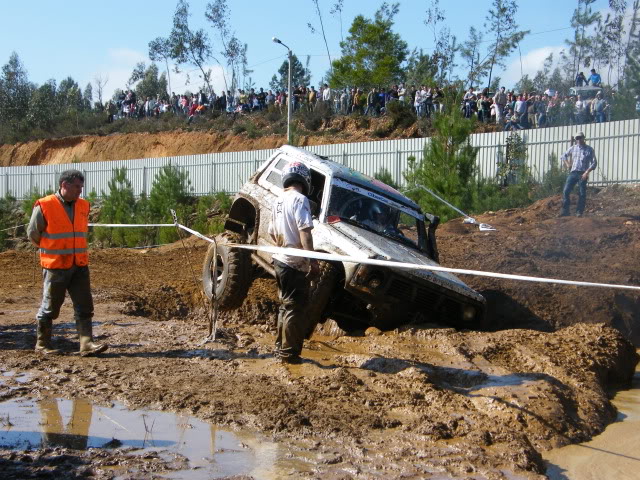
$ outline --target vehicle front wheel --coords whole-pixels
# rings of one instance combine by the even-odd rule
[[[225,244],[234,243],[244,243],[244,239],[240,235],[226,231],[216,237],[217,245],[217,270],[214,272],[214,244],[210,244],[203,266],[202,283],[203,289],[208,299],[213,300],[214,283],[216,296],[218,300],[218,306],[221,311],[236,309],[243,303],[253,279],[251,259],[249,250],[237,248],[230,248]]]

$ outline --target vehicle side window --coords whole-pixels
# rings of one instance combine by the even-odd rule
[[[282,181],[281,174],[282,170],[290,160],[284,156],[280,156],[266,169],[258,180],[258,184],[277,195],[282,188]]]
[[[274,185],[279,187],[282,188],[282,179],[280,171],[274,169],[269,173],[267,177],[267,181]]]
[[[416,221],[415,218],[401,211],[400,213],[398,224],[398,228],[402,231],[407,231],[413,229],[415,230]]]

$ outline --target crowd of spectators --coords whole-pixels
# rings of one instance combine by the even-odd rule
[[[498,92],[491,96],[487,91],[475,92],[471,89],[465,94],[462,107],[465,117],[477,116],[479,121],[487,123],[496,123],[506,130],[515,130],[553,126],[592,123],[602,123],[610,120],[610,103],[605,97],[603,91],[591,92],[596,95],[592,98],[580,94],[572,95],[560,95],[557,91],[547,90],[542,93],[517,93],[513,91],[506,91],[503,86]]]
[[[610,104],[605,97],[603,89],[597,88],[585,97],[579,93],[572,95],[563,95],[551,89],[541,92],[523,92],[507,91],[503,86],[498,92],[478,91],[470,88],[464,95],[460,108],[466,118],[476,117],[480,122],[497,124],[503,130],[516,130],[561,125],[608,121],[610,117]],[[200,114],[210,109],[231,114],[244,114],[274,108],[286,114],[288,100],[286,90],[250,90],[223,91],[219,94],[212,90],[208,96],[203,90],[196,94],[178,95],[174,93],[168,98],[155,97],[138,98],[133,90],[124,91],[114,100],[110,100],[106,107],[109,122],[119,118],[135,118],[156,117],[168,112],[185,117],[189,123]],[[369,89],[354,88],[332,89],[326,83],[318,87],[298,85],[292,89],[292,106],[294,111],[304,110],[312,111],[322,105],[328,112],[341,115],[359,114],[367,116],[384,116],[391,102],[401,102],[414,109],[417,118],[429,118],[443,111],[445,107],[445,91],[440,87],[394,85],[387,89],[374,87]],[[576,87],[601,87],[601,77],[593,70],[588,80],[581,71],[575,79]]]

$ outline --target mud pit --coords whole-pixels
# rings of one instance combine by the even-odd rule
[[[303,365],[284,366],[273,360],[271,349],[277,304],[275,286],[270,279],[258,278],[242,308],[223,317],[220,342],[200,345],[207,329],[203,303],[178,244],[149,251],[105,250],[92,253],[92,275],[96,304],[96,332],[100,340],[108,340],[112,348],[101,358],[80,358],[71,354],[77,347],[70,306],[66,304],[55,328],[56,343],[69,353],[63,356],[44,358],[34,353],[33,317],[40,299],[40,279],[33,284],[33,254],[24,250],[0,253],[0,364],[3,371],[28,372],[29,382],[0,384],[0,400],[57,396],[88,399],[102,405],[116,400],[130,407],[173,411],[228,428],[254,431],[312,461],[296,477],[341,478],[543,478],[545,467],[540,451],[589,439],[617,417],[607,389],[628,385],[638,359],[632,340],[638,342],[639,322],[638,294],[497,281],[465,277],[466,281],[489,297],[492,332],[466,332],[412,325],[387,333],[372,331],[361,337],[335,337],[317,334],[305,345]],[[504,211],[477,217],[500,230],[487,234],[454,220],[440,229],[438,238],[443,265],[602,282],[640,284],[640,189],[590,191],[589,217],[555,219],[559,200],[555,197],[523,210]],[[12,456],[30,474],[39,472],[18,453],[2,450],[0,456],[5,461]],[[207,246],[190,240],[192,262],[199,264]],[[88,472],[98,478],[109,478],[114,473],[98,464]],[[68,469],[68,479],[85,473],[86,465]]]

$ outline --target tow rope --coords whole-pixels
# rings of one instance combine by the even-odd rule
[[[520,281],[555,284],[620,289],[640,291],[640,286],[569,280],[552,278],[509,274],[477,270],[453,268],[431,265],[418,264],[368,258],[367,257],[338,255],[299,249],[270,246],[231,243],[229,244],[217,244],[217,246],[223,245],[234,248],[239,248],[256,251],[261,251],[273,254],[281,254],[323,260],[356,263],[411,270],[424,270],[446,272],[465,275],[471,275]],[[178,227],[195,236],[210,243],[216,244],[215,240],[208,237],[190,228],[178,223],[179,224],[89,224],[89,226],[100,227]]]

